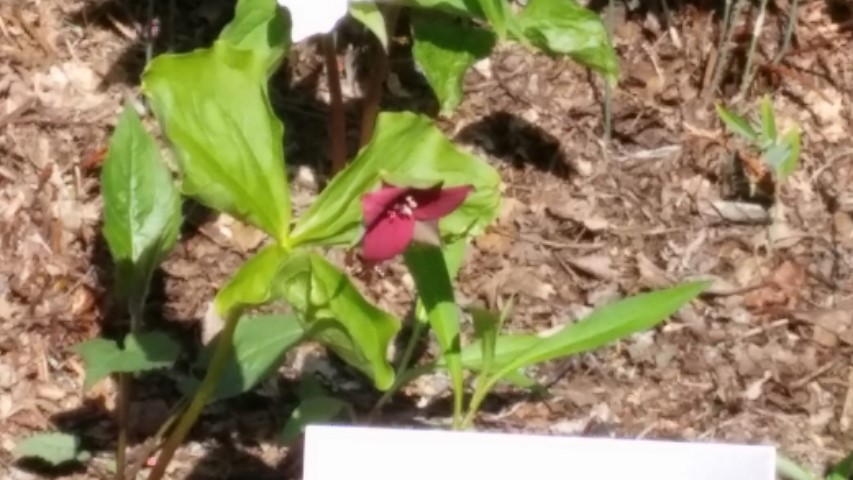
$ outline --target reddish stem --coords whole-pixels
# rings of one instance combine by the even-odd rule
[[[324,56],[328,83],[330,94],[330,118],[331,152],[331,174],[334,175],[341,171],[346,165],[346,123],[338,65],[334,42],[333,34],[327,34],[322,37]]]

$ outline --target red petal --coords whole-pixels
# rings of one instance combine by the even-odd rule
[[[379,220],[381,216],[391,208],[409,189],[391,186],[383,184],[382,188],[373,192],[363,195],[361,200],[362,206],[364,224],[369,227]]]
[[[419,206],[413,210],[413,214],[416,220],[437,220],[449,214],[459,207],[465,200],[470,192],[473,191],[473,186],[469,185],[454,187],[441,190],[428,190],[415,192],[414,196]]]
[[[378,262],[390,259],[402,253],[412,240],[414,231],[415,221],[412,217],[396,216],[383,216],[367,230],[362,241],[363,255],[364,259],[370,262]]]

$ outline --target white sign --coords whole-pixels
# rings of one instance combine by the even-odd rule
[[[586,480],[775,480],[776,449],[770,446],[613,439],[534,435],[334,426],[310,426],[306,428],[303,480]]]

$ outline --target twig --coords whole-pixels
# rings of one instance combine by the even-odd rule
[[[711,83],[707,85],[704,94],[704,99],[706,103],[714,93],[718,90],[723,77],[724,72],[728,66],[732,49],[732,39],[734,32],[734,25],[747,2],[744,0],[735,0],[731,9],[728,8],[732,0],[726,2],[727,7],[725,16],[717,61]]]
[[[752,71],[751,73],[753,59],[758,42],[758,38],[760,37],[766,13],[767,0],[761,0],[759,8],[759,14],[756,20],[749,49],[747,56],[741,84],[739,92],[739,97],[744,98],[752,78]]]
[[[388,6],[385,10],[385,20],[389,52],[380,46],[374,46],[374,60],[367,90],[364,100],[361,119],[360,137],[359,146],[364,147],[372,138],[382,96],[383,87],[389,71],[389,60],[390,42],[396,30],[396,25],[399,14],[399,6]]]
[[[790,11],[784,33],[783,38],[783,42],[777,54],[772,63],[776,64],[780,62],[789,48],[791,39],[795,30],[798,17],[798,0],[792,0],[790,7]]]
[[[608,80],[605,77],[605,88],[604,92],[605,96],[604,115],[604,152],[607,159],[609,155],[611,145],[612,129],[612,89]],[[607,25],[606,24],[608,42],[612,45],[614,44],[613,40],[614,22],[614,9],[613,0],[608,0],[608,9],[606,21]]]
[[[341,89],[340,76],[337,61],[333,32],[322,36],[322,47],[324,55],[327,78],[330,95],[330,120],[331,150],[331,174],[334,175],[343,169],[346,164],[346,122]]]

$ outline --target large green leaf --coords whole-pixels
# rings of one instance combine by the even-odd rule
[[[463,98],[462,84],[465,73],[478,60],[488,56],[496,42],[495,36],[492,32],[467,23],[463,23],[445,14],[434,12],[415,12],[412,17],[414,43],[413,50],[414,59],[420,67],[433,90],[439,102],[441,114],[446,115],[452,112],[459,104]]]
[[[104,217],[103,232],[117,270],[117,281],[121,295],[126,295],[135,308],[144,302],[153,272],[174,246],[178,236],[181,219],[181,203],[180,196],[170,172],[161,159],[157,144],[146,130],[132,106],[127,105],[124,109],[117,126],[110,140],[108,153],[101,172],[101,185],[104,202]]]
[[[216,392],[210,401],[218,401],[242,394],[252,389],[272,373],[281,363],[284,356],[290,348],[298,344],[306,334],[302,324],[294,314],[276,314],[241,318],[234,333],[232,354],[220,379]],[[216,344],[216,339],[206,346],[195,363],[196,368],[204,370],[208,367]],[[197,386],[199,382],[193,379],[181,386],[185,392],[191,393]]]
[[[264,230],[281,243],[286,243],[291,211],[284,168],[283,125],[273,112],[268,99],[266,74],[267,58],[263,53],[238,48],[220,39],[212,47],[188,53],[160,55],[149,64],[143,76],[143,90],[150,99],[154,111],[174,147],[183,176],[183,192],[203,204],[252,224]]]
[[[286,300],[300,313],[307,329],[311,329],[313,338],[328,346],[348,363],[370,377],[377,388],[383,390],[392,387],[394,380],[394,371],[387,359],[389,345],[400,327],[400,321],[392,315],[380,309],[365,299],[343,272],[317,254],[304,252],[293,253],[280,271],[275,281],[274,288],[277,296]]]
[[[355,160],[335,177],[296,224],[292,233],[292,244],[309,244],[318,245],[347,244],[358,238],[362,230],[361,196],[378,185],[382,171],[427,181],[444,181],[444,187],[472,184],[475,189],[460,208],[441,220],[440,226],[443,236],[475,235],[483,230],[497,215],[500,204],[500,176],[491,165],[464,152],[451,143],[427,117],[407,112],[379,114],[374,138],[361,151]]]
[[[399,4],[419,9],[444,12],[465,17],[472,17],[484,19],[486,18],[479,0],[398,0]]]
[[[436,336],[456,394],[460,402],[463,388],[463,371],[461,359],[460,328],[460,310],[455,301],[453,287],[444,257],[440,249],[427,246],[411,245],[404,254],[405,261],[414,280],[419,298],[423,305],[430,325]]]
[[[124,340],[124,348],[120,348],[116,342],[102,338],[97,338],[75,345],[72,349],[82,357],[85,366],[86,374],[84,382],[84,389],[88,389],[102,379],[114,373],[124,373],[139,372],[170,367],[177,359],[181,349],[179,343],[163,332],[152,331],[141,333],[129,333]]]
[[[610,43],[605,26],[598,15],[594,12],[577,4],[574,0],[531,0],[517,18],[524,36],[531,44],[551,54],[567,55],[576,61],[603,74],[611,84],[615,84],[618,76],[618,58]]]
[[[276,0],[239,0],[236,5],[234,18],[224,28],[221,32],[219,38],[238,48],[252,50],[265,57],[266,74],[269,75],[279,67],[290,43],[290,25]]]
[[[32,458],[37,458],[55,466],[61,465],[68,462],[80,462],[88,460],[91,456],[89,452],[82,450],[80,439],[74,435],[66,433],[38,433],[23,440],[15,446],[14,453],[15,457]]]

